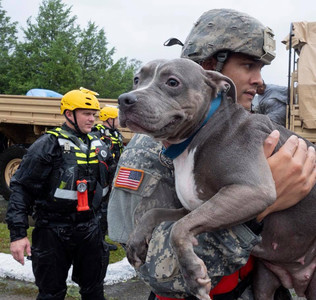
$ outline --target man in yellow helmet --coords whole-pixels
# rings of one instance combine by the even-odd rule
[[[87,300],[104,300],[103,285],[109,258],[108,248],[104,242],[100,226],[100,210],[101,204],[108,192],[111,175],[107,168],[113,159],[107,146],[99,139],[90,135],[95,119],[95,115],[99,109],[99,102],[96,97],[97,93],[82,88],[66,93],[61,100],[61,112],[65,117],[65,122],[62,126],[49,131],[41,137],[30,147],[21,164],[11,181],[12,194],[8,206],[6,220],[10,233],[11,243],[10,248],[14,259],[24,265],[24,252],[31,258],[36,284],[39,290],[38,299],[64,299],[67,291],[66,280],[70,266],[73,265],[72,279],[79,285],[82,299]],[[27,237],[28,221],[28,214],[32,214],[35,221],[35,227],[32,234],[32,248]]]
[[[118,108],[114,106],[107,105],[101,109],[99,115],[99,119],[104,123],[95,125],[92,129],[93,134],[100,138],[109,147],[114,160],[113,161],[112,168],[115,169],[121,154],[124,148],[122,135],[118,129],[119,122],[118,121]],[[107,207],[108,201],[102,202],[102,211],[101,226],[104,236],[107,234],[107,227],[108,229],[107,220]],[[108,243],[109,250],[117,250],[117,246],[114,244]]]
[[[97,124],[92,130],[95,134],[99,136],[105,143],[109,145],[111,152],[116,163],[117,163],[122,152],[124,148],[122,135],[118,129],[119,122],[118,121],[118,108],[113,106],[104,106],[100,111],[99,118],[104,124]]]

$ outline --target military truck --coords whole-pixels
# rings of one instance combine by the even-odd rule
[[[0,193],[7,201],[11,193],[9,186],[10,179],[18,167],[24,154],[26,153],[28,147],[40,136],[49,129],[63,124],[64,118],[60,113],[60,98],[54,97],[41,97],[29,96],[7,95],[0,95]],[[105,105],[117,105],[117,100],[111,99],[99,99],[101,107]],[[121,129],[125,144],[130,140],[132,133],[126,129]]]
[[[290,34],[282,41],[286,46],[289,51],[288,80],[288,95],[287,118],[287,128],[314,143],[316,143],[316,22],[293,22],[290,26]]]
[[[59,111],[60,98],[56,97],[43,97],[0,95],[0,192],[7,200],[10,194],[9,183],[10,179],[19,165],[21,160],[27,149],[37,138],[47,130],[53,127],[61,125],[64,120]],[[286,127],[292,131],[298,134],[316,144],[316,26],[316,22],[295,22],[290,24],[290,32],[283,42],[289,51],[288,86],[288,94],[287,117]],[[117,105],[117,100],[111,99],[99,99],[102,107],[106,104]],[[132,136],[132,133],[126,129],[121,129],[126,144]]]

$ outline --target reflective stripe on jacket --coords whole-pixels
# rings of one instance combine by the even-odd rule
[[[109,155],[108,149],[105,144],[95,137],[91,135],[87,135],[89,142],[87,146],[81,139],[60,128],[56,128],[47,132],[49,134],[55,135],[62,150],[63,161],[62,170],[60,170],[61,175],[54,194],[54,201],[58,201],[62,200],[67,201],[72,201],[77,200],[77,188],[76,181],[84,179],[88,182],[89,204],[91,206],[97,184],[98,182],[101,187],[100,197],[104,197],[109,190],[107,176],[104,175],[108,170],[106,162]]]
[[[108,128],[101,124],[98,124],[94,127],[101,133],[100,135],[101,141],[102,139],[105,143],[109,144],[110,150],[112,153],[115,160],[118,161],[120,156],[124,149],[123,139],[121,133],[116,129],[112,129]]]

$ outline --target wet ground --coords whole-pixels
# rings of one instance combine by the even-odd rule
[[[106,285],[104,289],[104,293],[107,300],[147,300],[150,293],[150,288],[137,278],[135,278],[127,281],[112,285]],[[17,280],[8,279],[4,279],[0,278],[0,300],[32,300],[36,299],[37,289],[34,283],[24,282]],[[65,300],[75,300],[80,299],[77,287],[68,287],[68,295]],[[0,222],[4,222],[5,215],[7,207],[7,200],[6,202],[0,194]]]
[[[149,288],[141,281],[135,278],[118,284],[105,286],[104,290],[104,294],[107,300],[147,300],[150,292]],[[0,279],[0,300],[32,300],[36,299],[37,293],[36,287],[34,283],[29,283],[15,280],[7,279]],[[68,294],[65,300],[79,300],[81,296],[78,296],[78,287],[68,287]]]

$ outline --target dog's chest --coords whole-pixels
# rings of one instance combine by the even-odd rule
[[[182,204],[186,209],[191,211],[200,206],[204,201],[200,200],[198,196],[197,185],[194,179],[194,155],[196,148],[189,152],[186,149],[181,155],[174,159],[175,177],[175,182],[176,190],[178,197]],[[200,193],[203,191],[199,191]]]

